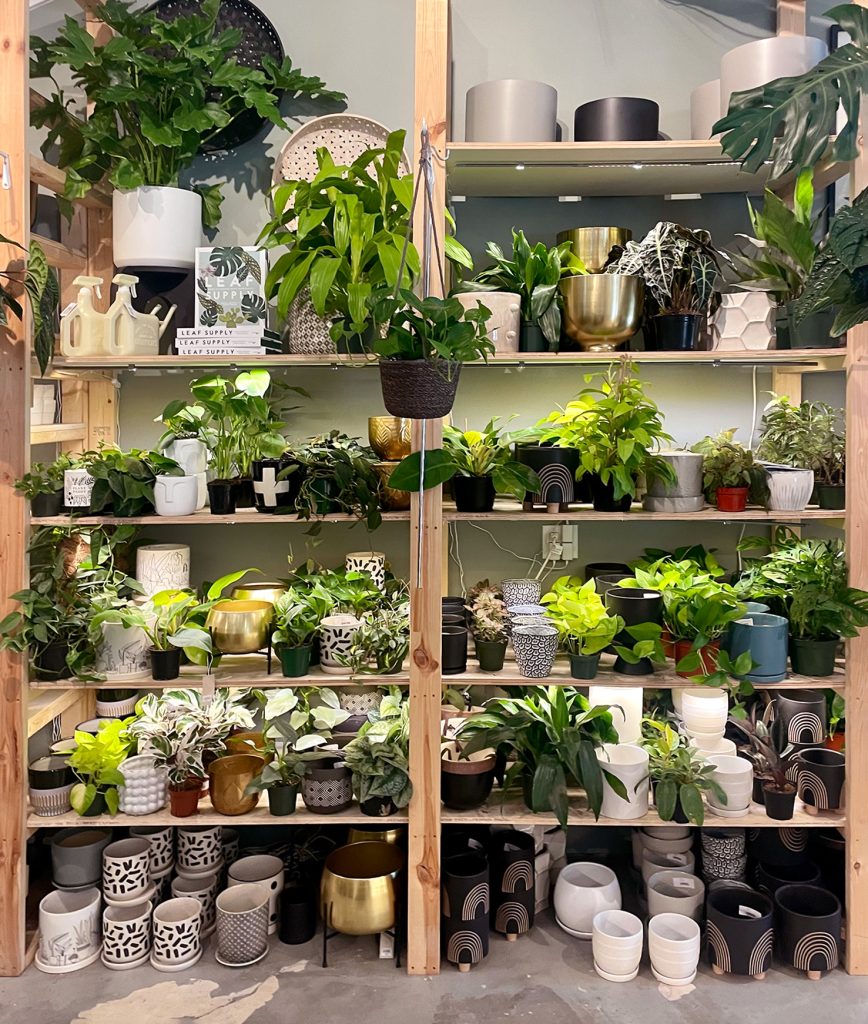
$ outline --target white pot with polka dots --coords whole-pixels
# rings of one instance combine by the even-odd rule
[[[179,873],[188,876],[212,874],[222,862],[222,826],[189,826],[178,828],[177,862]]]
[[[143,815],[157,812],[166,806],[168,795],[168,782],[166,768],[156,768],[154,757],[147,755],[136,755],[123,761],[119,769],[125,780],[125,784],[118,787],[120,810],[124,813],[132,815]]]
[[[150,962],[155,969],[166,972],[183,970],[194,965],[202,954],[201,935],[202,905],[195,897],[181,897],[167,900],[154,909],[153,916],[153,945]]]
[[[248,883],[258,883],[266,888],[269,895],[268,918],[268,933],[273,934],[277,931],[279,899],[284,887],[284,864],[280,858],[270,855],[255,855],[240,858],[228,869],[228,886],[233,887]]]
[[[217,898],[216,910],[217,918],[217,947],[216,958],[222,965],[240,967],[255,963],[267,954],[271,897],[268,889],[261,883],[243,883],[224,890]]]
[[[126,970],[142,965],[148,960],[151,950],[151,924],[152,908],[149,902],[126,907],[120,906],[108,906],[103,912],[103,938],[102,963],[111,970]]]
[[[385,583],[385,553],[376,551],[358,551],[348,553],[345,558],[345,567],[347,572],[361,572],[369,575],[378,589],[383,590]]]

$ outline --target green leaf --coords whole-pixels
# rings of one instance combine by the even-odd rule
[[[431,449],[426,451],[424,489],[429,489],[440,485],[453,477],[458,470],[451,454],[443,449]],[[389,488],[402,491],[418,491],[420,487],[421,463],[421,453],[417,451],[404,458],[392,473],[389,479]]]
[[[593,743],[588,740],[581,740],[578,749],[578,760],[579,778],[586,791],[589,805],[594,814],[595,818],[599,817],[603,796],[603,779],[601,766]]]
[[[682,809],[688,820],[699,826],[704,823],[704,805],[699,788],[694,783],[682,783],[679,792]]]
[[[659,816],[664,821],[671,821],[674,815],[678,792],[676,785],[671,779],[663,779],[657,783],[655,794],[655,802]]]
[[[312,264],[309,281],[309,286],[312,303],[316,312],[320,317],[324,317],[326,313],[326,304],[332,287],[343,262],[340,258],[322,256]]]

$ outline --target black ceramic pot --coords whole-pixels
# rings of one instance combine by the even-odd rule
[[[777,820],[791,820],[793,816],[796,787],[792,784],[785,790],[778,790],[770,784],[764,784],[763,789],[764,801],[767,817]]]
[[[234,514],[236,507],[234,482],[230,480],[214,480],[207,483],[210,513],[216,515],[229,515]]]
[[[492,511],[495,497],[495,488],[491,477],[475,477],[457,476],[452,479],[452,488],[457,511],[468,513],[484,513]]]
[[[626,627],[649,623],[661,624],[662,619],[663,601],[661,593],[655,591],[613,587],[605,593],[606,608],[613,614],[620,615],[624,620]],[[653,665],[649,659],[642,659],[635,665],[629,664],[619,656],[614,664],[614,671],[630,675],[648,675],[653,673]],[[625,629],[616,638],[616,642],[624,646],[632,647],[635,641]]]
[[[279,937],[281,942],[294,945],[306,943],[312,939],[316,931],[317,917],[318,886],[311,886],[285,888],[280,897]]]
[[[808,745],[817,745],[825,743],[827,732],[827,705],[824,692],[819,690],[800,689],[789,691],[781,691],[776,694],[774,704],[774,732],[781,750],[790,745],[798,747]]]
[[[706,907],[707,916],[705,941],[707,958],[717,973],[743,975],[762,978],[772,962],[774,906],[770,897],[762,893],[736,888],[723,887],[709,892]]]
[[[448,625],[442,627],[442,633],[441,670],[444,675],[460,674],[466,672],[467,662],[467,643],[468,631],[466,626]]]
[[[632,504],[632,496],[628,494],[618,499],[614,499],[614,486],[613,482],[605,483],[596,475],[590,477],[590,483],[594,510],[598,512],[628,512]]]
[[[254,508],[256,503],[252,477],[240,477],[232,481],[233,489],[233,494],[236,508]]]
[[[560,511],[568,511],[568,504],[589,500],[589,493],[584,481],[576,483],[576,475],[581,463],[581,453],[576,450],[545,445],[517,445],[515,454],[518,462],[528,466],[536,472],[540,482],[539,492],[534,493],[528,492],[525,497],[525,506],[539,505],[558,506]]]
[[[795,638],[791,636],[789,643],[790,658],[793,671],[799,674],[815,677],[827,677],[834,673],[835,664],[840,638],[825,639],[821,640]]]
[[[420,419],[440,418],[451,413],[459,380],[461,362],[448,363],[442,360],[436,362],[421,359],[417,360],[381,360],[379,364],[382,393],[386,409],[393,416]]]
[[[777,952],[783,961],[799,970],[813,973],[831,970],[838,966],[840,958],[840,942],[842,914],[840,902],[834,894],[817,886],[803,885],[786,885],[775,892],[775,912],[777,927]]]
[[[181,648],[171,647],[166,650],[160,650],[151,646],[149,651],[152,676],[154,680],[167,681],[177,679],[180,672]]]
[[[41,790],[57,789],[75,783],[75,777],[73,771],[68,765],[67,758],[56,755],[37,758],[28,765],[28,780],[30,789]]]
[[[465,852],[446,857],[443,864],[441,910],[442,914],[442,942],[447,960],[458,965],[472,965],[480,962],[488,955],[490,899],[489,868],[485,856],[478,852]]]
[[[627,576],[631,575],[630,570],[628,565],[624,563],[610,562],[593,562],[585,565],[584,570],[584,577],[585,581],[599,576],[619,573]]]
[[[812,859],[820,868],[823,887],[834,893],[843,904],[846,898],[846,840],[837,829],[810,829],[810,854]]]
[[[807,845],[808,830],[800,828],[784,827],[782,828],[761,828],[754,831],[751,835],[749,850],[752,860],[768,865],[781,866],[790,866],[804,863],[808,858],[806,851]]]
[[[818,810],[835,810],[840,807],[845,777],[845,755],[838,751],[818,747],[805,749],[796,754],[798,787],[798,794],[805,804]]]
[[[846,487],[843,485],[818,485],[816,489],[818,503],[820,508],[828,510],[845,510]]]
[[[61,515],[63,511],[63,489],[57,491],[35,495],[30,501],[31,515],[34,517],[52,517]]]
[[[447,612],[443,611],[441,615],[441,625],[451,625],[466,626],[466,620],[465,616],[456,612]]]
[[[520,326],[519,347],[519,351],[529,353],[540,353],[549,351],[549,344],[538,322],[534,321],[526,321],[522,320]]]
[[[396,813],[398,808],[390,797],[371,797],[364,801],[360,802],[360,809],[363,814],[374,817],[385,817],[390,816]]]
[[[492,755],[481,760],[441,760],[441,798],[446,807],[456,810],[472,810],[484,804],[492,790],[496,766],[496,757]]]
[[[48,681],[66,677],[69,673],[66,660],[69,651],[68,644],[61,642],[53,642],[38,651],[34,658],[34,667],[36,678],[44,681]]]
[[[533,835],[510,829],[494,833],[490,840],[491,893],[492,897],[491,918],[494,929],[505,935],[520,935],[528,932],[534,923],[535,903],[535,840]]]
[[[608,141],[653,141],[657,139],[659,127],[659,105],[650,99],[630,97],[607,97],[583,104],[576,109],[574,117],[574,141],[579,142]]]
[[[656,317],[656,336],[658,349],[664,351],[696,351],[699,347],[703,317],[700,313],[692,314],[661,314]]]
[[[257,511],[265,513],[272,512],[276,509],[293,508],[300,484],[299,472],[295,471],[284,479],[277,479],[286,465],[281,459],[253,460],[251,467],[254,498]]]
[[[821,885],[821,872],[817,865],[810,861],[805,861],[800,863],[780,866],[758,863],[756,871],[757,888],[773,897],[779,888],[786,885],[796,884],[809,885]]]

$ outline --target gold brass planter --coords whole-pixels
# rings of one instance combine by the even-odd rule
[[[411,435],[412,423],[410,419],[391,416],[377,416],[368,418],[368,429],[369,443],[379,458],[385,461],[399,461],[411,453]]]
[[[395,876],[404,866],[404,854],[396,845],[380,842],[360,842],[334,850],[326,860],[321,883],[321,914],[326,927],[348,935],[367,935],[379,933],[394,928],[396,895]]]
[[[287,584],[277,581],[264,581],[234,586],[232,592],[232,600],[255,601],[266,601],[273,604],[277,597],[286,592]]]
[[[592,274],[585,276],[575,276],[562,280],[560,287],[564,302],[564,327],[566,334],[586,351],[602,352],[614,350],[638,331],[643,311],[644,281],[639,276],[610,274]]]
[[[558,233],[557,238],[558,244],[568,241],[572,242],[572,252],[582,260],[589,272],[594,273],[601,272],[614,246],[622,246],[632,239],[632,233],[629,229],[611,226],[592,226],[575,228]]]
[[[223,654],[243,654],[257,652],[264,648],[268,642],[269,627],[273,613],[272,603],[264,600],[238,600],[233,599],[220,602],[212,608],[208,615],[207,626],[211,632],[215,647]]]
[[[208,767],[210,796],[213,807],[218,813],[228,815],[242,815],[254,809],[258,802],[260,793],[246,794],[245,789],[261,772],[265,762],[262,757],[251,753],[233,754],[215,759]]]
[[[392,844],[402,844],[406,834],[406,826],[385,827],[367,826],[354,826],[349,829],[347,841],[348,845],[366,842],[376,842]]]
[[[381,483],[381,501],[384,508],[391,511],[401,511],[410,509],[411,497],[411,492],[396,490],[388,486],[389,478],[399,464],[398,462],[380,462],[373,465]]]

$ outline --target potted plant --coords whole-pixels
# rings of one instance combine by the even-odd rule
[[[234,55],[241,38],[241,30],[217,28],[221,0],[206,0],[193,17],[181,13],[169,20],[153,9],[135,9],[128,1],[100,5],[99,17],[109,34],[97,41],[75,20],[67,21],[55,40],[32,39],[31,76],[52,79],[57,90],[30,115],[33,126],[49,128],[42,153],[60,142],[59,166],[66,172],[65,199],[84,197],[95,185],[113,185],[114,261],[118,266],[192,267],[195,247],[201,244],[201,227],[214,228],[219,223],[221,184],[197,185],[194,190],[179,187],[181,178],[202,150],[220,144],[220,134],[252,111],[274,124],[289,129],[278,108],[281,94],[342,100],[344,95],[327,89],[318,78],[303,76],[287,57],[280,63],[266,56],[259,67],[242,66]],[[86,121],[70,116],[69,98],[52,77],[59,66],[92,105]]]
[[[700,757],[695,749],[669,724],[652,718],[645,718],[643,722],[643,736],[641,744],[649,755],[649,769],[656,808],[661,820],[702,825],[704,821],[703,792],[712,792],[721,805],[726,806],[726,795],[712,776],[715,766]]]
[[[185,475],[196,478],[196,510],[204,508],[208,501],[207,483],[208,453],[209,444],[213,443],[213,432],[208,425],[208,414],[204,408],[181,399],[171,401],[154,421],[162,424],[164,431],[158,442],[158,450],[177,462]]]
[[[493,265],[482,271],[471,281],[459,286],[458,291],[493,291],[517,293],[520,297],[521,328],[519,350],[525,352],[557,351],[560,343],[562,314],[559,287],[562,280],[575,275],[584,275],[589,273],[583,262],[574,254],[571,241],[565,241],[549,249],[541,242],[531,247],[523,231],[512,230],[512,259],[507,258],[500,246],[493,242],[487,243],[486,252],[493,261]]]
[[[508,622],[507,610],[500,591],[496,588],[484,585],[475,588],[468,595],[466,609],[470,612],[471,620],[470,625],[474,640],[476,653],[480,670],[490,672],[502,671],[508,639],[506,630]]]
[[[70,792],[70,805],[81,816],[96,816],[107,812],[115,816],[119,806],[118,786],[124,784],[124,777],[118,769],[130,750],[131,742],[126,730],[130,719],[111,719],[100,722],[99,730],[94,734],[77,730],[74,735],[76,747],[66,760],[78,780]]]
[[[74,458],[62,453],[53,462],[45,464],[37,462],[32,464],[30,471],[15,483],[15,490],[30,501],[31,515],[35,517],[48,517],[60,515],[63,509],[63,495],[64,473],[74,465]]]
[[[154,484],[156,476],[154,466],[146,452],[136,449],[126,452],[115,445],[103,445],[97,450],[84,453],[82,457],[82,465],[94,480],[89,509],[90,514],[109,514],[121,517],[134,517],[154,514]],[[164,456],[158,456],[159,466],[167,473],[180,473],[180,466]]]
[[[334,606],[334,599],[321,584],[315,583],[312,587],[293,586],[277,597],[273,604],[272,641],[280,659],[284,677],[295,678],[305,676],[309,671],[313,639],[316,635],[322,620]]]
[[[364,522],[369,530],[377,529],[382,521],[380,505],[380,481],[375,469],[376,458],[372,449],[338,430],[332,430],[328,434],[318,435],[292,448],[292,461],[278,474],[281,479],[297,474],[300,479],[293,509],[277,510],[297,513],[299,518],[309,519],[335,513],[350,514]],[[311,529],[318,533],[318,523]]]
[[[716,283],[720,273],[720,255],[712,245],[710,233],[704,230],[693,230],[671,222],[659,222],[640,242],[627,241],[617,258],[610,263],[606,273],[641,276],[645,282],[645,348],[651,349],[691,351],[700,347],[699,342],[710,317],[721,303]]]
[[[761,426],[761,436],[756,455],[766,472],[769,495],[767,504],[770,510],[800,511],[806,507],[814,489],[814,478],[815,414],[817,410],[813,402],[792,403],[787,396],[774,394],[764,411]]]
[[[412,797],[413,788],[409,775],[409,703],[404,700],[399,687],[393,687],[382,699],[378,711],[372,714],[373,720],[366,722],[359,731],[358,736],[347,744],[342,753],[352,774],[353,791],[363,813],[375,816],[387,816],[406,806]]]
[[[609,616],[602,599],[595,589],[595,581],[591,579],[584,583],[576,577],[563,576],[555,581],[550,592],[543,596],[542,603],[547,606],[547,616],[558,630],[560,645],[569,654],[572,677],[578,679],[592,679],[596,677],[601,652],[611,646],[616,636],[624,627],[624,621],[617,615]]]
[[[612,365],[597,386],[587,387],[563,409],[552,413],[543,423],[542,443],[550,441],[557,446],[575,449],[581,453],[577,477],[590,476],[595,511],[628,511],[638,489],[638,479],[640,472],[673,484],[676,478],[672,467],[660,457],[657,450],[661,441],[671,441],[672,437],[663,430],[662,414],[654,402],[646,396],[642,382],[634,375],[632,362],[627,357]]]
[[[758,715],[755,706],[749,718],[730,716],[729,723],[746,738],[750,747],[749,756],[753,764],[756,777],[760,780],[767,816],[779,820],[790,820],[793,816],[794,804],[797,786],[786,778],[786,759],[793,748],[787,745],[782,751],[773,732]]]
[[[559,686],[528,688],[522,698],[494,698],[487,703],[485,711],[467,718],[458,735],[465,757],[488,747],[514,755],[515,759],[505,775],[504,790],[521,787],[525,804],[532,812],[553,811],[562,827],[566,828],[569,809],[567,778],[573,778],[585,789],[589,807],[597,818],[602,804],[604,777],[625,800],[626,792],[621,782],[605,770],[596,755],[596,748],[606,743],[617,743],[618,738],[609,709],[603,706],[590,707],[587,697],[572,688]]]
[[[815,477],[817,499],[820,509],[845,509],[845,483],[846,441],[839,411],[824,403],[816,402],[813,420],[813,466]]]
[[[410,635],[409,602],[405,593],[400,593],[380,606],[362,614],[359,625],[353,635],[347,656],[338,656],[339,662],[350,668],[354,675],[370,674],[387,675],[400,673],[409,652]]]
[[[713,436],[706,436],[691,449],[703,455],[703,486],[708,500],[714,502],[719,511],[741,512],[745,510],[753,477],[753,453],[734,440],[735,427]]]
[[[7,308],[19,321],[23,319],[23,307],[17,296],[21,290],[27,293],[31,311],[33,350],[41,375],[44,375],[54,354],[56,324],[60,297],[60,288],[56,271],[49,265],[43,249],[37,241],[32,240],[28,250],[14,240],[0,234],[0,243],[16,248],[26,255],[26,259],[12,263],[0,272],[0,329],[8,329]]]

